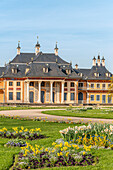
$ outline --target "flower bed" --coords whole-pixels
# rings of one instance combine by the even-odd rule
[[[13,139],[7,142],[4,146],[7,147],[23,147],[27,145],[25,141],[21,139],[20,139],[16,138],[18,139]]]
[[[28,130],[27,128],[21,127],[22,128],[14,127],[13,126],[12,131],[7,130],[5,127],[1,129],[0,130],[0,136],[6,138],[20,138],[32,140],[42,138],[44,138],[44,136],[40,134],[41,130],[42,129],[38,128]]]
[[[37,145],[34,147],[31,145],[27,143],[27,146],[23,147],[18,157],[18,162],[13,166],[13,170],[20,169],[33,169],[45,167],[50,167],[69,166],[80,166],[93,165],[97,162],[97,158],[93,156],[90,152],[90,147],[85,146],[84,149],[79,148],[79,146],[74,144],[71,144],[67,142],[58,144],[56,143],[52,143],[53,147],[49,148],[40,147]],[[87,151],[86,153],[86,149],[87,147]]]
[[[85,145],[83,144],[88,145],[104,146],[105,148],[110,147],[111,147],[112,150],[113,148],[113,125],[107,124],[96,124],[98,123],[93,124],[89,123],[91,124],[88,124],[88,126],[82,125],[84,126],[76,126],[72,128],[69,127],[63,130],[60,130],[60,132],[62,136],[64,139],[64,140],[68,141],[72,141],[80,145],[80,144]]]

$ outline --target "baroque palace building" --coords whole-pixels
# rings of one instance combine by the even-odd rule
[[[73,69],[72,67],[72,63],[68,63],[58,56],[58,51],[57,42],[53,53],[46,53],[40,52],[40,45],[38,41],[35,47],[35,53],[21,53],[20,51],[21,47],[19,42],[17,49],[17,54],[15,58],[7,64],[5,64],[5,67],[0,67],[0,103],[34,103],[38,104],[42,103],[51,104],[49,103],[61,104],[71,104],[69,103],[76,104],[96,104],[113,103],[113,100],[108,93],[108,89],[110,85],[110,81],[112,74],[106,69],[105,65],[105,61],[104,56],[100,61],[100,57],[98,54],[97,60],[94,56],[93,61],[93,66],[89,69],[79,69],[77,63]]]

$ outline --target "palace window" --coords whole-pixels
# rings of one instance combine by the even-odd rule
[[[42,82],[41,85],[41,87],[45,87],[45,82]]]
[[[70,96],[71,94],[71,100],[74,100],[75,98],[75,93],[71,93]]]
[[[78,83],[78,87],[83,87],[83,83]]]
[[[49,87],[50,85],[50,83],[48,82],[46,82],[46,87]]]
[[[106,103],[106,95],[102,95],[102,103]]]
[[[100,95],[96,95],[96,101],[100,101]]]
[[[74,82],[71,82],[71,87],[74,87]]]
[[[67,82],[65,82],[64,85],[64,87],[67,87]]]
[[[53,87],[55,87],[55,82],[53,82]]]
[[[108,84],[108,88],[110,88],[111,84]]]
[[[34,86],[34,82],[30,82],[29,86]]]
[[[110,73],[106,73],[106,77],[111,77],[111,74]]]
[[[109,94],[108,96],[108,103],[111,103],[112,99],[112,98]]]
[[[100,88],[100,84],[97,84],[97,88]]]
[[[13,100],[13,92],[9,92],[9,100]]]
[[[17,82],[17,86],[20,86],[20,82]]]
[[[106,84],[102,84],[102,88],[105,89],[106,88]]]
[[[89,96],[91,97],[91,101],[94,101],[94,95]]]
[[[13,86],[13,82],[9,82],[9,86]]]
[[[94,84],[91,84],[91,88],[94,88]]]
[[[67,93],[64,93],[64,101],[68,100],[67,99]]]
[[[66,73],[69,74],[71,74],[71,70],[70,69],[66,69]]]
[[[18,92],[16,94],[16,100],[21,100],[20,96],[21,94],[22,93]]]
[[[12,73],[16,73],[15,74],[17,73],[17,68],[12,68]]]
[[[48,68],[45,68],[44,66],[43,71],[44,73],[48,73]]]
[[[99,77],[99,73],[94,73],[95,78],[96,77]]]

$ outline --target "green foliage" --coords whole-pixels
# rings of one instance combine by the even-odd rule
[[[82,108],[84,109],[78,108],[72,108],[69,110],[56,110],[42,111],[42,113],[52,115],[63,116],[74,117],[78,117],[93,118],[98,118],[109,119],[113,119],[113,112],[112,108],[98,109],[92,109],[86,108],[88,109]]]

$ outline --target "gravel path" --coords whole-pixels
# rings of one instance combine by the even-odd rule
[[[45,114],[41,113],[42,111],[53,110],[66,110],[64,109],[30,109],[28,110],[14,110],[0,111],[0,115],[11,116],[18,116],[23,118],[27,117],[26,118],[34,119],[32,118],[37,118],[46,119],[50,121],[56,120],[60,121],[62,120],[66,122],[70,121],[75,122],[80,122],[80,121],[85,123],[88,122],[94,122],[92,123],[96,122],[103,123],[101,122],[108,123],[113,123],[113,119],[106,119],[90,118],[86,118],[74,117],[58,116]]]

